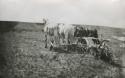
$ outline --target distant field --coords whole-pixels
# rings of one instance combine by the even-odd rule
[[[12,28],[8,28],[8,31],[4,30],[0,35],[0,41],[1,45],[0,51],[1,51],[0,55],[3,56],[2,59],[4,58],[4,62],[2,62],[0,67],[1,69],[0,75],[4,78],[121,78],[121,69],[118,68],[106,63],[101,60],[96,60],[93,56],[89,55],[68,53],[62,53],[49,51],[49,50],[44,48],[44,34],[42,31],[44,26],[33,23],[29,23],[19,22],[16,24],[12,25]],[[124,54],[125,49],[124,48],[120,48],[120,43],[122,43],[123,42],[112,38],[112,36],[125,36],[123,33],[125,32],[125,30],[124,29],[120,29],[103,27],[94,27],[97,28],[100,34],[102,34],[102,37],[106,39],[111,39],[111,46],[113,50],[114,53],[120,58],[122,54]],[[7,27],[11,24],[6,24],[6,22],[0,26],[5,26]],[[1,28],[5,29],[4,27]],[[0,23],[1,25],[1,21]]]

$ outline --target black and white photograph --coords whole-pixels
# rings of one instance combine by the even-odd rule
[[[0,0],[0,78],[125,78],[125,0]]]

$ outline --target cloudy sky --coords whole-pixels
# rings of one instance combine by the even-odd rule
[[[47,18],[49,21],[57,23],[55,22],[57,22],[73,24],[83,24],[98,25],[109,26],[120,27],[124,27],[125,29],[125,0],[0,0],[0,20],[6,21],[4,20],[13,21],[19,21],[36,22],[42,22],[42,18]]]

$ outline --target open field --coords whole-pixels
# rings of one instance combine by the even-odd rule
[[[101,60],[96,60],[93,56],[89,55],[80,54],[74,53],[62,53],[49,51],[49,50],[44,48],[44,33],[42,32],[43,28],[43,26],[42,25],[38,25],[34,23],[29,23],[19,22],[16,24],[12,25],[12,27],[7,27],[11,24],[5,25],[7,24],[1,24],[8,28],[7,32],[3,26],[1,30],[2,32],[0,35],[0,41],[1,45],[0,52],[1,50],[0,57],[0,70],[1,68],[0,74],[1,78],[120,78],[122,77],[122,73],[125,74],[120,68],[116,67],[106,63]],[[103,34],[103,36],[101,37],[111,39],[111,47],[115,55],[120,59],[122,59],[121,56],[122,55],[124,54],[125,49],[122,47],[120,47],[120,44],[124,42],[112,38],[112,36],[121,36],[125,37],[125,35],[123,34],[125,31],[125,29],[121,29],[102,27],[97,27],[97,30],[98,28],[100,34]]]

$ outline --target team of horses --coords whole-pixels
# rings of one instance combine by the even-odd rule
[[[45,46],[46,48],[48,43],[47,41],[51,42],[50,43],[50,50],[54,49],[57,50],[54,48],[60,48],[60,46],[60,44],[62,49],[65,49],[65,52],[71,52],[75,51],[79,53],[90,54],[94,56],[95,58],[100,59],[102,60],[110,63],[113,62],[113,54],[110,48],[106,43],[111,42],[108,40],[99,40],[98,37],[98,33],[96,29],[92,30],[86,29],[82,27],[71,26],[71,25],[68,27],[63,24],[57,24],[56,26],[50,27],[46,27],[45,32],[46,32],[45,37]],[[59,46],[54,47],[54,45],[59,45]],[[87,39],[91,37],[90,41]],[[79,39],[84,38],[86,39],[82,39],[82,41]],[[93,44],[94,44],[94,46],[89,46]],[[68,28],[63,28],[63,27],[67,27]],[[49,35],[49,39],[47,38]],[[94,43],[89,43],[92,42]]]

